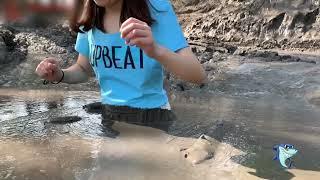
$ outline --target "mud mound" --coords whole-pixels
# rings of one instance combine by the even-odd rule
[[[203,1],[191,0],[175,0],[174,4],[186,34],[190,41],[195,44],[200,43],[213,44],[230,43],[245,46],[252,46],[266,48],[288,48],[315,49],[319,48],[320,36],[318,30],[320,26],[319,5],[319,0],[307,0],[303,1],[297,0],[288,1],[284,0],[227,0],[207,0]]]
[[[27,54],[52,54],[59,55],[65,62],[65,64],[71,63],[70,58],[75,59],[76,53],[74,49],[75,40],[76,36],[70,32],[67,24],[58,23],[60,24],[49,25],[49,27],[41,28],[26,27],[22,27],[17,25],[0,25],[0,52],[1,56],[0,60],[0,64],[4,64],[14,62],[20,62],[24,60]]]
[[[14,41],[16,31],[14,30],[16,29],[12,28],[9,26],[0,25],[0,65],[9,64],[7,63],[15,64],[19,63],[25,59],[26,55],[27,54],[26,49],[21,46],[19,46],[15,40]]]

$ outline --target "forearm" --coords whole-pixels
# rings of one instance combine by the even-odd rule
[[[61,82],[71,84],[83,83],[87,81],[88,81],[89,77],[86,71],[77,63],[73,65],[66,69],[63,69],[64,75],[63,81]]]
[[[194,55],[190,55],[186,56],[173,52],[163,47],[158,47],[158,51],[155,56],[154,58],[160,62],[168,71],[174,74],[183,80],[198,84],[204,83],[205,79],[205,73],[201,65],[198,61],[196,57]]]

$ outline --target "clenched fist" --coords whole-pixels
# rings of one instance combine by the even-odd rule
[[[46,58],[38,65],[35,71],[40,77],[51,82],[55,82],[60,81],[63,75],[63,73],[59,65],[57,60],[53,58]]]

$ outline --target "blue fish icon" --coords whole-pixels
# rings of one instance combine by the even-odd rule
[[[298,153],[298,150],[294,148],[294,146],[290,144],[281,144],[273,147],[273,150],[276,151],[276,155],[273,160],[279,160],[280,164],[284,167],[287,168],[291,168],[293,161],[290,159]],[[286,161],[289,160],[289,164],[287,167]]]

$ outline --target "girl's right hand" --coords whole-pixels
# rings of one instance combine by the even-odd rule
[[[62,71],[57,60],[53,58],[46,58],[38,65],[35,71],[37,75],[44,79],[49,81],[51,82],[55,82],[59,81],[62,77]]]

